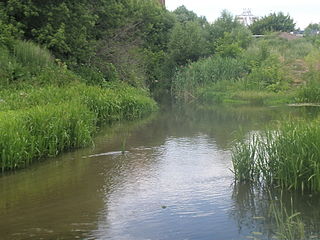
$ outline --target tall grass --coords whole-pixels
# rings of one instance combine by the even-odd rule
[[[302,240],[306,239],[305,229],[305,225],[301,219],[300,214],[299,212],[288,212],[284,204],[282,199],[281,198],[278,204],[275,200],[271,200],[270,207],[270,215],[272,220],[275,225],[276,229],[275,234],[275,238],[281,240]],[[292,210],[292,205],[291,208]]]
[[[198,62],[192,63],[181,69],[177,72],[173,80],[172,87],[173,92],[178,99],[182,99],[186,100],[191,98],[195,93],[197,88],[216,83],[223,80],[230,81],[238,79],[242,77],[247,71],[246,67],[245,62],[240,59],[230,58],[226,57],[215,56],[200,60]]]
[[[123,119],[130,119],[142,117],[143,115],[154,111],[157,107],[155,102],[149,98],[148,93],[123,84],[119,84],[112,88],[104,88],[96,86],[88,86],[82,83],[77,83],[75,82],[64,87],[52,86],[48,86],[41,88],[33,88],[15,91],[9,90],[0,91],[0,97],[2,100],[0,103],[0,111],[23,109],[41,105],[45,105],[49,103],[54,104],[52,103],[58,104],[74,100],[77,100],[88,107],[91,111],[95,113],[99,122],[105,122]]]
[[[35,160],[49,156],[55,156],[63,151],[67,149],[85,146],[91,142],[91,137],[93,133],[96,119],[94,115],[87,107],[76,102],[70,102],[65,104],[53,105],[49,105],[23,110],[3,112],[0,113],[0,139],[1,167],[2,171],[25,167],[32,163]]]
[[[48,51],[30,42],[18,41],[14,44],[12,52],[7,49],[0,51],[0,163],[2,171],[11,170],[28,166],[35,160],[50,156],[55,156],[65,150],[84,146],[90,144],[97,125],[124,119],[133,119],[141,117],[157,109],[155,101],[150,98],[147,92],[119,83],[105,83],[101,86],[87,86],[80,77],[70,71],[62,64],[56,65]]]
[[[187,102],[200,100],[200,102],[209,104],[225,102],[242,101],[244,97],[246,103],[256,102],[259,104],[266,104],[281,103],[291,101],[292,92],[296,91],[295,86],[299,86],[306,82],[310,82],[310,79],[316,79],[319,83],[319,59],[320,53],[319,49],[305,39],[298,39],[290,40],[283,38],[277,34],[253,41],[252,45],[239,56],[233,58],[214,55],[206,59],[202,59],[179,69],[173,78],[172,89],[174,96],[179,100]],[[298,100],[305,99],[310,102],[312,98],[316,100],[317,92],[310,87],[305,87],[297,97]],[[291,93],[286,100],[283,93]],[[312,97],[308,97],[310,92]]]
[[[16,41],[13,48],[13,55],[15,58],[17,62],[26,67],[31,71],[37,71],[42,68],[49,67],[53,67],[54,65],[54,61],[52,56],[50,52],[47,50],[32,42],[28,41]]]
[[[289,189],[305,191],[320,192],[320,128],[320,120],[314,120],[310,122],[299,120],[281,123],[276,131],[268,130],[264,132],[252,134],[247,141],[241,141],[237,142],[233,150],[233,154],[232,159],[236,182],[248,181],[259,182],[268,185],[274,185]]]
[[[54,156],[65,150],[79,147],[90,144],[96,126],[101,124],[123,119],[133,119],[141,117],[157,109],[156,103],[146,95],[133,88],[119,85],[116,89],[104,89],[100,87],[88,86],[84,84],[74,84],[64,88],[50,86],[45,88],[13,92],[9,91],[2,92],[2,101],[0,105],[0,151],[1,167],[2,171],[25,167],[32,163],[34,160],[50,156]]]
[[[79,77],[67,70],[65,65],[61,64],[55,64],[54,60],[49,51],[31,42],[16,40],[11,49],[2,47],[0,50],[0,88],[21,88],[32,85],[35,86],[41,86],[51,84],[62,85],[79,79]]]

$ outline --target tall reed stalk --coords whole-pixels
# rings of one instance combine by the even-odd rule
[[[261,182],[267,185],[277,185],[283,188],[296,190],[320,192],[320,120],[315,120],[311,122],[303,121],[290,121],[280,124],[277,130],[269,130],[259,133],[255,133],[250,136],[248,141],[240,141],[235,144],[232,158],[235,177],[236,181],[248,181]]]

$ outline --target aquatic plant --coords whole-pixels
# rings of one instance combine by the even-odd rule
[[[300,212],[293,212],[289,213],[284,205],[283,200],[281,199],[279,200],[281,201],[277,202],[275,200],[271,200],[270,207],[270,217],[272,221],[275,225],[275,234],[274,238],[276,239],[287,240],[301,240],[306,239],[305,236],[305,225],[302,220],[300,214],[301,216]],[[292,212],[292,208],[291,206],[291,210]]]
[[[213,56],[190,64],[184,68],[180,69],[176,74],[173,80],[172,87],[173,92],[178,99],[187,100],[192,98],[197,88],[216,83],[222,81],[233,81],[240,78],[247,70],[244,62],[241,58],[237,59],[228,57]]]
[[[236,182],[248,181],[259,182],[266,185],[275,185],[283,188],[304,191],[304,190],[320,192],[320,128],[319,120],[315,120],[310,122],[295,120],[281,123],[276,130],[267,130],[263,132],[256,133],[252,133],[247,141],[243,140],[237,142],[233,150],[232,159]]]
[[[35,160],[50,156],[55,156],[65,150],[84,146],[91,143],[93,134],[97,125],[123,119],[133,119],[141,117],[157,109],[157,105],[147,94],[126,85],[120,84],[113,88],[104,88],[77,83],[73,83],[64,87],[57,87],[49,86],[42,88],[33,88],[14,91],[5,90],[0,92],[1,99],[0,106],[0,159],[2,171],[15,169],[28,166]]]
[[[32,163],[33,161],[44,157],[55,156],[63,151],[67,149],[81,147],[90,143],[92,139],[92,135],[95,129],[95,117],[93,113],[89,111],[87,107],[77,102],[71,102],[57,105],[51,104],[43,106],[39,106],[24,110],[0,112],[0,135],[1,167],[2,171],[25,167]]]

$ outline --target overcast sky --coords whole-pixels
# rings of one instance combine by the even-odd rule
[[[166,5],[168,10],[175,10],[178,6],[185,5],[188,9],[193,11],[199,15],[206,17],[208,21],[212,22],[218,17],[219,17],[222,10],[226,9],[234,15],[242,14],[244,8],[250,8],[253,14],[259,16],[263,16],[267,15],[272,12],[277,12],[281,11],[286,14],[288,13],[295,21],[297,27],[304,28],[310,23],[320,23],[320,0],[264,0],[266,1],[248,0],[237,1],[231,0],[166,0]]]

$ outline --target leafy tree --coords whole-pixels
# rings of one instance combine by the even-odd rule
[[[226,32],[229,33],[231,33],[233,29],[242,26],[234,17],[234,16],[227,11],[225,10],[223,10],[220,17],[211,25],[210,32],[211,38],[214,40],[216,40],[220,38],[223,38]]]
[[[167,47],[169,39],[170,30],[175,22],[174,16],[169,12],[159,5],[157,1],[139,0],[134,1],[122,1],[123,5],[121,16],[122,20],[117,27],[105,29],[105,34],[101,34],[101,38],[97,40],[98,45],[96,52],[96,56],[93,60],[94,64],[103,71],[108,71],[106,63],[110,62],[115,66],[121,79],[126,80],[130,79],[131,83],[135,85],[140,85],[146,82],[149,87],[161,78],[161,74],[159,69],[163,63],[166,56]]]
[[[207,52],[207,43],[205,37],[205,32],[197,22],[186,22],[185,24],[177,23],[173,28],[171,33],[169,45],[169,53],[172,60],[178,65],[183,65],[190,61],[194,61],[198,60],[202,56],[204,56]]]
[[[96,24],[97,17],[89,6],[91,5],[89,0],[81,0],[77,1],[71,0],[58,1],[52,0],[45,1],[35,0],[22,1],[16,0],[8,0],[4,2],[5,10],[10,18],[10,22],[23,31],[24,38],[28,40],[32,40],[44,45],[54,52],[56,57],[69,60],[69,62],[85,62],[92,52],[92,41],[91,37],[92,31],[92,27]]]
[[[210,27],[210,38],[209,40],[211,44],[210,48],[212,53],[217,53],[225,57],[235,57],[239,55],[243,50],[248,47],[252,39],[252,33],[243,25],[234,18],[235,17],[225,10],[221,14],[221,15]]]
[[[289,15],[285,15],[281,12],[277,13],[271,13],[271,14],[260,19],[256,21],[249,27],[253,34],[259,35],[268,32],[290,32],[295,30],[295,25],[294,21]]]
[[[9,23],[9,19],[4,9],[2,4],[0,2],[0,47],[12,47],[13,42],[14,38],[18,38],[20,37],[20,33],[18,29],[16,27]]]
[[[189,10],[183,5],[174,10],[173,12],[176,17],[177,21],[181,23],[192,22],[197,22],[201,25],[204,26],[208,24],[208,23],[205,17],[201,16],[202,17],[197,16],[197,14],[192,11]]]
[[[313,25],[312,23],[308,25],[305,29],[304,33],[306,36],[310,36],[319,34],[320,30],[320,24],[314,23]]]

